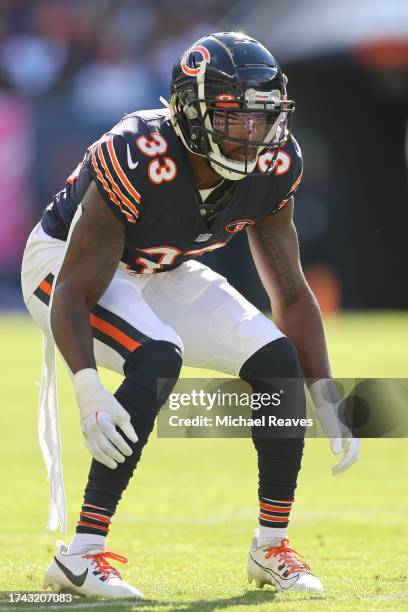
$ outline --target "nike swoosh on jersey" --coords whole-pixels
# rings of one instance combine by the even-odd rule
[[[128,143],[127,148],[127,159],[128,165],[130,169],[135,169],[138,165],[139,161],[133,162],[130,151],[130,147]]]
[[[77,575],[72,573],[68,568],[58,561],[58,560],[55,556],[54,558],[58,566],[64,574],[68,579],[73,584],[78,587],[81,587],[84,583],[88,574],[88,568],[81,574]]]

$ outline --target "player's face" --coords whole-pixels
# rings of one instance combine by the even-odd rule
[[[225,141],[221,143],[220,148],[223,155],[228,158],[237,161],[246,161],[244,160],[252,161],[256,154],[256,148],[252,147],[246,147]]]
[[[230,112],[226,113],[220,112],[214,112],[213,125],[214,131],[222,137],[221,150],[224,156],[237,161],[253,160],[256,154],[256,150],[259,145],[265,141],[276,119],[276,115],[271,114]],[[240,143],[232,141],[237,140],[243,141]]]

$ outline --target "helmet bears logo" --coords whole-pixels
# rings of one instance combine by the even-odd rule
[[[182,58],[180,65],[182,70],[185,74],[189,76],[194,76],[200,73],[200,67],[191,68],[187,63],[189,57],[193,52],[197,52],[201,54],[204,62],[209,63],[211,59],[208,49],[203,46],[193,46],[192,48],[188,49]]]

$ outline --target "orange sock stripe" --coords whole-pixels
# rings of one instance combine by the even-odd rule
[[[139,204],[141,200],[141,196],[139,193],[132,185],[127,178],[122,169],[117,159],[113,144],[113,135],[107,142],[109,156],[114,167],[122,183],[132,197],[134,197]]]
[[[276,522],[287,522],[289,519],[289,517],[276,517],[268,515],[266,515],[262,513],[260,513],[259,516],[259,518],[267,521]]]
[[[95,328],[109,336],[130,351],[133,351],[138,348],[141,344],[133,339],[123,332],[111,324],[97,316],[92,313],[90,315],[90,320],[91,326]]]
[[[109,528],[103,526],[99,526],[94,524],[83,521],[79,521],[78,520],[77,525],[80,525],[90,527],[92,528],[101,530],[107,533],[109,532]]]
[[[117,184],[112,176],[106,163],[101,144],[99,144],[97,150],[98,158],[102,165],[106,175],[112,185],[113,190],[115,191],[117,197],[119,197],[124,205],[130,210],[133,215],[137,218],[139,213],[137,209],[121,190]]]
[[[103,515],[90,513],[81,511],[80,514],[82,516],[88,517],[89,518],[93,518],[102,522],[109,524],[111,523],[111,520],[107,517]]]
[[[292,506],[285,507],[275,506],[274,506],[260,502],[260,504],[259,505],[261,509],[266,510],[273,512],[290,512],[292,508]]]
[[[102,174],[98,166],[95,154],[95,151],[92,155],[92,163],[97,177],[105,190],[108,194],[110,199],[121,211],[129,222],[134,223],[136,222],[136,219],[123,208],[121,204],[112,191],[109,186]]]

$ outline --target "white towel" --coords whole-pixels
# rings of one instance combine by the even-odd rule
[[[63,478],[60,434],[59,425],[56,368],[56,347],[52,335],[44,334],[43,345],[43,367],[38,409],[38,428],[39,442],[47,469],[50,486],[49,515],[47,528],[52,531],[56,531],[60,525],[60,531],[67,532],[67,509]],[[74,227],[82,213],[82,207],[79,205],[73,218],[65,245],[64,254],[60,261],[61,265],[68,247]],[[48,311],[48,317],[50,317],[54,291],[52,291]],[[59,268],[55,273],[54,286],[59,273]],[[74,376],[66,363],[67,370],[71,377]],[[51,330],[51,324],[46,325]]]
[[[49,514],[47,528],[52,531],[56,531],[59,525],[62,532],[67,532],[67,512],[63,478],[58,410],[55,345],[54,340],[44,333],[43,340],[43,366],[38,409],[38,430],[39,442],[47,469],[50,486]]]

